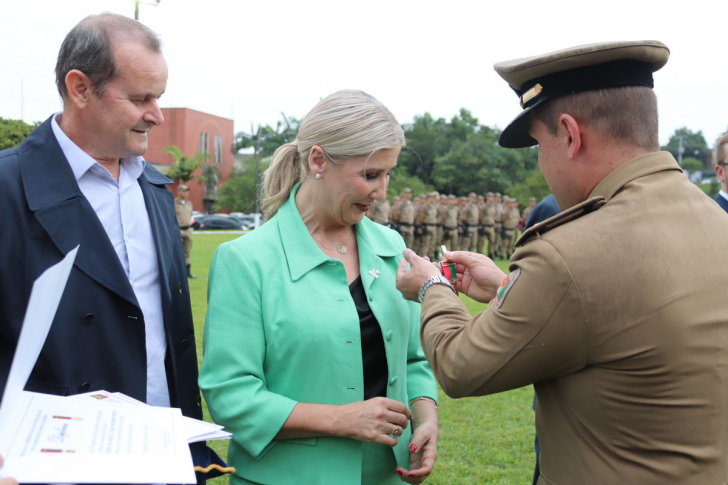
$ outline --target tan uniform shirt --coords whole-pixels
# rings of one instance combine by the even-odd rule
[[[504,229],[515,229],[517,228],[520,216],[519,210],[516,208],[512,208],[507,210],[504,214],[502,222]]]
[[[415,213],[414,205],[410,202],[406,202],[402,207],[400,211],[400,217],[399,219],[400,223],[410,225],[414,223]]]
[[[493,203],[488,204],[486,203],[484,210],[483,220],[483,224],[488,225],[494,225],[496,219],[497,211],[497,205]]]
[[[193,209],[191,201],[187,200],[182,200],[178,198],[175,198],[175,211],[177,219],[178,225],[181,227],[186,227],[190,226],[192,218]]]
[[[465,221],[470,227],[477,226],[479,221],[479,212],[477,204],[468,204],[465,215]]]
[[[457,227],[458,223],[458,208],[454,206],[447,207],[444,220],[444,226],[452,229]]]
[[[455,397],[492,394],[534,383],[538,399],[536,419],[541,448],[541,485],[627,484],[727,484],[726,459],[728,422],[728,215],[683,175],[670,153],[658,152],[641,156],[615,169],[596,186],[590,197],[603,202],[580,204],[588,207],[583,213],[569,209],[547,223],[536,225],[524,234],[510,266],[510,279],[485,311],[473,318],[452,291],[437,284],[428,289],[422,310],[422,340],[426,355],[444,391]]]
[[[381,201],[376,199],[369,211],[369,216],[371,220],[380,224],[386,225],[389,221],[389,215],[390,205],[387,199]]]
[[[423,224],[430,225],[436,225],[438,222],[438,206],[433,203],[427,203],[424,208],[422,222],[423,220]]]

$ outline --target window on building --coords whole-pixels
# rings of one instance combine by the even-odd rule
[[[209,154],[209,134],[207,133],[201,132],[200,135],[200,153],[207,155]]]
[[[214,162],[218,164],[222,164],[223,152],[223,141],[222,136],[217,136],[217,134],[214,138]]]

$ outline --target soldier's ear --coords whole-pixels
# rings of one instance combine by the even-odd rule
[[[563,113],[559,118],[559,123],[557,132],[557,136],[563,144],[567,155],[570,160],[574,160],[578,156],[582,146],[582,136],[581,127],[575,119],[570,115]]]

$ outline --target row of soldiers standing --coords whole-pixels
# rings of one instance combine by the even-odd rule
[[[388,201],[376,201],[367,215],[374,221],[391,227],[401,234],[407,247],[424,256],[428,256],[435,261],[439,257],[438,250],[443,244],[450,250],[463,250],[485,254],[493,259],[497,258],[508,259],[514,251],[518,233],[536,202],[535,198],[530,198],[528,207],[520,214],[517,199],[496,193],[488,192],[484,197],[471,192],[468,197],[457,197],[453,195],[441,195],[437,191],[413,198],[411,189],[405,189],[394,201],[391,207]]]

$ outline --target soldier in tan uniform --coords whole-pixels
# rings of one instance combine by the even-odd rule
[[[399,210],[399,215],[398,219],[399,229],[407,248],[413,248],[414,240],[415,209],[411,201],[412,193],[411,189],[405,188],[400,197],[402,205]]]
[[[444,223],[446,215],[448,208],[448,196],[438,194],[437,213],[437,235],[435,245],[436,250],[439,251],[441,246],[443,245],[444,237]]]
[[[371,220],[378,223],[382,225],[389,225],[389,216],[390,206],[389,202],[386,198],[383,200],[375,200],[370,209],[366,214]]]
[[[442,244],[446,246],[449,249],[453,250],[459,247],[458,227],[459,213],[457,203],[457,198],[453,195],[448,195],[445,205],[446,210],[443,221],[443,237]]]
[[[508,203],[508,207],[505,211],[501,219],[502,227],[502,247],[505,259],[509,259],[515,248],[518,226],[520,219],[520,213],[518,207],[518,201],[514,198],[509,198]]]
[[[464,227],[464,233],[461,245],[462,250],[477,252],[477,236],[479,217],[479,211],[477,205],[477,195],[474,193],[470,193],[468,197],[468,201],[462,214],[462,220]]]
[[[666,63],[670,51],[657,41],[594,44],[531,58],[496,64],[496,70],[520,96],[524,110],[501,134],[500,143],[507,148],[539,144],[539,165],[563,212],[523,233],[506,278],[488,258],[458,251],[447,256],[459,266],[457,288],[477,300],[491,302],[486,310],[473,318],[444,279],[426,280],[439,274],[437,268],[408,251],[398,273],[397,286],[409,300],[424,294],[421,337],[426,355],[444,391],[452,397],[488,395],[533,383],[537,394],[536,423],[541,444],[539,485],[728,484],[728,312],[725,305],[728,264],[715,264],[726,259],[728,215],[684,176],[671,154],[659,151],[656,98],[652,90],[652,74]]]
[[[177,187],[178,196],[175,200],[175,211],[179,227],[183,245],[186,268],[188,278],[197,278],[191,272],[191,250],[193,243],[193,230],[191,226],[193,207],[191,202],[188,198],[189,189],[187,185],[182,184]]]
[[[495,247],[496,243],[495,226],[497,207],[494,201],[494,195],[491,191],[486,194],[486,203],[484,208],[483,221],[483,226],[488,245],[487,254],[491,259],[495,259]]]
[[[477,243],[476,241],[477,252],[482,253],[484,245],[486,239],[484,223],[485,198],[481,195],[477,195],[477,204],[479,213],[478,220]]]
[[[438,215],[438,210],[439,194],[436,192],[430,192],[427,197],[423,205],[422,214],[423,236],[422,244],[420,250],[420,254],[424,256],[428,256],[434,261],[436,261],[436,246]]]
[[[537,200],[535,197],[530,197],[528,202],[528,206],[524,209],[521,215],[522,223],[522,225],[525,225],[528,219],[530,213],[535,206],[536,206]]]
[[[494,196],[494,201],[496,209],[495,212],[495,220],[494,225],[495,241],[493,253],[497,258],[502,258],[501,241],[501,230],[502,226],[501,222],[501,218],[504,210],[503,199],[501,194],[497,192]]]

